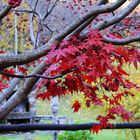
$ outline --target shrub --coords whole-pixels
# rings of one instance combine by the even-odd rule
[[[90,131],[74,131],[76,132],[66,131],[68,132],[60,133],[58,136],[58,140],[93,140],[93,136],[92,138]]]

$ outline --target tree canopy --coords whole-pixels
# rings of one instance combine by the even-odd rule
[[[48,99],[55,96],[62,96],[68,94],[74,94],[78,92],[85,97],[83,103],[88,107],[93,106],[97,106],[101,107],[106,106],[106,112],[104,115],[100,114],[97,115],[97,119],[100,123],[100,124],[90,129],[96,133],[103,128],[110,125],[110,120],[114,120],[119,115],[124,121],[128,121],[133,118],[133,114],[125,109],[121,103],[121,97],[134,96],[132,89],[139,90],[139,85],[131,81],[128,74],[124,68],[128,65],[134,65],[135,69],[138,69],[138,63],[140,62],[139,47],[140,36],[139,32],[140,28],[140,18],[138,13],[140,0],[118,0],[114,2],[106,0],[93,1],[91,0],[71,0],[67,1],[61,0],[54,0],[42,1],[34,0],[32,1],[28,0],[24,1],[20,0],[8,0],[7,3],[1,0],[1,11],[0,15],[1,25],[1,41],[3,45],[0,46],[1,50],[0,59],[0,72],[1,76],[0,85],[0,100],[1,104],[0,109],[0,119],[4,118],[12,110],[33,91],[37,93],[37,98]],[[77,113],[81,106],[80,101],[76,100],[72,106],[72,109]],[[13,93],[13,91],[19,82],[19,79],[22,79],[24,84]],[[6,99],[5,103],[1,103]]]

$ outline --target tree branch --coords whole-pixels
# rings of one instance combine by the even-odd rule
[[[56,0],[50,10],[48,11],[47,12],[44,17],[43,20],[45,20],[48,16],[48,14],[49,16],[51,12],[52,12],[56,5],[59,0]]]
[[[11,77],[18,78],[22,78],[20,79],[25,78],[27,78],[25,79],[33,77],[47,79],[51,80],[52,79],[60,78],[69,73],[73,72],[76,68],[74,68],[72,69],[63,71],[61,74],[54,76],[52,76],[48,77],[50,76],[45,76],[38,74],[24,75],[15,74],[11,74],[6,72],[0,71],[0,74]]]
[[[140,41],[140,35],[139,34],[135,36],[132,36],[120,39],[114,38],[110,38],[105,35],[103,37],[106,42],[111,43],[117,45],[126,45],[130,43]]]
[[[96,15],[91,17],[83,23],[71,34],[72,36],[78,34],[79,33],[89,25],[97,16],[98,15]],[[98,5],[102,5],[107,3],[109,1],[107,0],[103,0],[99,1],[96,5],[97,6]]]
[[[33,14],[33,10],[28,10],[24,9],[20,10],[20,9],[17,10],[13,9],[13,11],[15,11],[17,13],[22,13]],[[35,11],[34,10],[34,15],[35,15],[39,17],[40,17],[38,13]]]
[[[0,20],[1,20],[9,13],[12,8],[13,7],[9,5],[7,6],[6,7],[0,14]]]
[[[28,63],[46,55],[50,49],[52,45],[56,44],[57,45],[61,41],[67,36],[73,32],[76,28],[80,26],[80,25],[91,17],[95,15],[103,13],[110,12],[120,7],[126,0],[118,0],[118,1],[113,3],[99,6],[95,6],[94,9],[93,9],[87,13],[82,17],[78,20],[73,23],[69,26],[63,31],[50,40],[49,42],[41,47],[38,48],[30,52],[16,55],[0,55],[0,69],[1,69],[14,65],[19,65],[23,64]]]
[[[32,19],[33,21],[35,11],[36,11],[37,6],[38,2],[38,0],[36,0],[35,5],[33,10],[33,14]]]
[[[30,33],[31,41],[34,47],[35,43],[35,39],[36,41],[34,33],[33,21],[32,18],[33,18],[33,14],[29,15],[29,25],[30,29],[29,27]]]
[[[117,15],[103,21],[104,22],[98,23],[98,24],[94,26],[94,29],[102,30],[114,24],[119,22],[127,16],[139,5],[140,1],[140,0],[132,0],[132,2],[128,5],[130,6],[128,6],[122,11],[120,12],[122,13],[117,14]]]
[[[99,123],[88,123],[84,124],[14,124],[10,125],[6,124],[0,124],[0,132],[9,131],[23,131],[40,130],[56,130],[73,131],[84,130],[88,130],[92,127],[99,125]],[[138,122],[132,122],[130,123],[111,123],[112,127],[107,126],[106,128],[102,128],[105,129],[139,129],[140,127],[140,123]]]

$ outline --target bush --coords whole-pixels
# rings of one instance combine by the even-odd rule
[[[93,137],[92,137],[90,132],[88,131],[74,131],[76,132],[66,131],[68,132],[60,133],[58,136],[58,140],[93,140]]]

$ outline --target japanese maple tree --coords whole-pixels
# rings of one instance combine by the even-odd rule
[[[121,103],[121,99],[127,96],[134,96],[131,89],[139,90],[139,85],[131,81],[127,72],[124,67],[127,65],[133,65],[137,69],[140,61],[139,46],[140,36],[139,32],[140,28],[139,20],[139,16],[136,10],[140,2],[140,0],[135,0],[129,1],[129,6],[121,11],[120,7],[125,6],[126,0],[119,0],[112,3],[108,0],[94,1],[86,0],[63,1],[55,0],[57,1],[44,2],[47,11],[44,15],[37,11],[39,4],[37,1],[31,10],[23,10],[22,7],[21,0],[8,0],[8,9],[3,10],[0,15],[1,20],[5,20],[10,11],[15,13],[20,17],[22,12],[30,13],[33,18],[24,20],[22,21],[30,23],[29,29],[30,35],[27,35],[32,44],[32,50],[19,54],[9,54],[8,50],[4,51],[1,51],[0,60],[1,75],[0,87],[0,91],[8,89],[14,90],[15,86],[9,85],[9,81],[21,78],[26,78],[24,85],[20,88],[12,95],[5,92],[0,95],[0,101],[2,102],[5,98],[9,97],[9,98],[4,105],[0,106],[0,118],[3,118],[18,105],[21,101],[25,99],[32,90],[35,90],[37,94],[37,98],[48,99],[55,96],[61,96],[78,92],[84,95],[84,103],[87,107],[96,106],[102,107],[107,106],[106,112],[104,115],[100,114],[97,115],[97,119],[100,123],[100,124],[90,129],[97,134],[99,130],[108,126],[112,127],[109,121],[116,119],[118,115],[125,121],[129,121],[133,118],[133,114],[125,109]],[[81,107],[80,101],[76,100],[71,107],[77,113]],[[57,10],[61,8],[65,11],[66,15],[61,15]],[[70,10],[73,22],[71,23],[70,19],[66,19]],[[32,28],[36,24],[33,22],[38,22],[38,31],[36,31]],[[45,34],[46,28],[52,33],[48,36]],[[16,73],[14,67],[16,66],[21,74]],[[58,21],[62,23],[62,27],[58,27]],[[55,25],[52,27],[49,22]],[[30,72],[34,67],[34,71]],[[38,34],[35,37],[34,34]],[[14,8],[17,7],[15,11]]]

